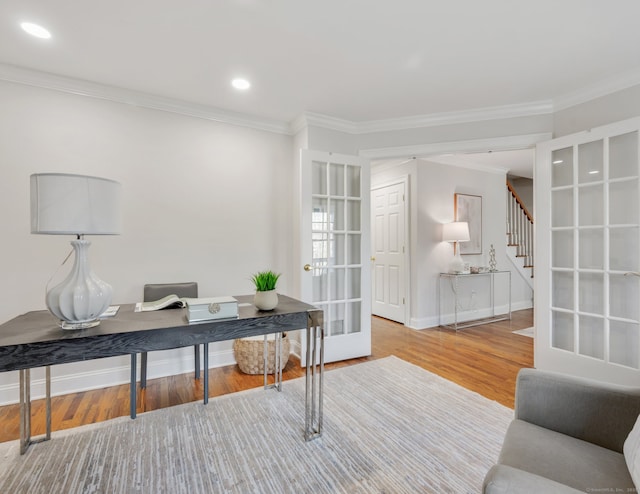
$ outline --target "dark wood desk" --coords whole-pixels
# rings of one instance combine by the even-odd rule
[[[132,361],[132,372],[135,373],[137,353],[178,348],[200,344],[204,344],[204,402],[208,401],[208,343],[251,336],[272,334],[306,328],[308,343],[306,377],[305,439],[309,440],[321,435],[322,417],[322,377],[324,353],[323,314],[321,310],[292,298],[280,295],[278,307],[272,311],[260,312],[252,304],[252,295],[234,297],[239,301],[239,319],[211,321],[188,324],[185,310],[170,310],[151,312],[134,312],[134,304],[122,305],[116,317],[104,319],[97,327],[73,331],[63,330],[57,325],[58,321],[47,311],[28,312],[0,325],[0,372],[16,370],[20,371],[21,439],[21,454],[32,442],[30,435],[30,368],[46,366],[47,431],[45,440],[50,438],[50,365],[75,362],[130,354]],[[134,376],[131,392],[131,416],[135,417],[136,393]],[[319,357],[316,365],[316,353]]]

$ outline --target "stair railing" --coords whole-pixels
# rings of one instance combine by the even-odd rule
[[[507,180],[507,233],[509,237],[509,246],[515,246],[517,251],[516,256],[524,258],[524,263],[525,267],[533,267],[534,260],[533,249],[534,242],[533,235],[533,218],[512,185]]]

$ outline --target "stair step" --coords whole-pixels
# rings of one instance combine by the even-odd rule
[[[531,265],[525,265],[524,268],[532,268],[535,266]]]
[[[521,244],[516,244],[508,243],[510,244],[506,244],[510,247],[517,247]]]

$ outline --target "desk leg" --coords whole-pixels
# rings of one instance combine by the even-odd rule
[[[130,415],[131,419],[135,419],[136,417],[137,393],[136,390],[137,354],[132,352],[131,357],[131,362],[130,367],[131,371],[130,386]]]
[[[282,389],[282,346],[283,334],[280,332],[274,334],[275,355],[274,356],[274,383],[269,386],[268,381],[268,335],[264,334],[263,359],[264,390],[273,388],[280,392]]]
[[[31,407],[30,384],[30,369],[24,369],[19,371],[20,388],[19,392],[20,408],[20,455],[24,454],[31,444],[49,440],[51,439],[51,407],[50,366],[45,366],[45,396],[46,418],[46,431],[44,436],[36,440],[32,440],[31,435]]]
[[[323,311],[319,310],[313,310],[308,313],[307,329],[306,334],[307,339],[306,366],[305,415],[305,440],[310,441],[322,435],[323,410],[323,381],[324,359],[324,340]],[[316,355],[318,352],[318,338],[319,340],[319,361],[316,366]]]
[[[209,368],[209,345],[207,341],[203,345],[203,360],[204,364],[203,371],[203,392],[204,396],[203,401],[205,405],[208,404],[209,398],[209,376],[208,372]]]

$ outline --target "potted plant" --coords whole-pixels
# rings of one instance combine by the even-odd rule
[[[254,305],[260,310],[266,311],[274,309],[277,305],[278,301],[276,290],[277,281],[281,275],[270,270],[259,272],[253,275],[251,279],[255,286],[256,292],[254,298]]]

